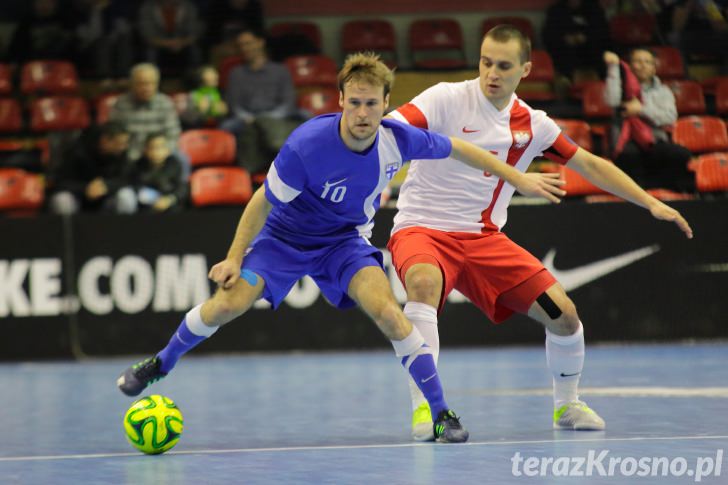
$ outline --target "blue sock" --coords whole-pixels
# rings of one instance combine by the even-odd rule
[[[442,387],[432,354],[427,351],[422,351],[428,347],[424,345],[419,349],[408,356],[402,358],[402,365],[407,368],[414,381],[422,392],[427,400],[429,404],[433,418],[436,419],[440,412],[450,409],[449,408],[444,398],[444,393]]]
[[[208,337],[197,335],[191,332],[187,325],[187,319],[184,318],[177,330],[170,340],[166,347],[156,355],[162,360],[161,371],[167,373],[173,368],[181,356]]]

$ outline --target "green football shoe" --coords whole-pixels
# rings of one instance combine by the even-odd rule
[[[421,404],[413,411],[412,422],[412,439],[419,442],[434,441],[435,439],[431,411],[428,403],[426,401]]]
[[[586,405],[583,401],[576,400],[568,403],[554,410],[553,419],[553,425],[554,429],[567,430],[572,430],[597,431],[605,429],[605,422],[597,413]]]

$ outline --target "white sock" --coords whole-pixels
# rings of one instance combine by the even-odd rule
[[[404,308],[404,314],[419,331],[423,338],[425,343],[430,347],[436,366],[437,365],[439,353],[439,339],[437,313],[437,309],[424,303],[416,302],[407,302]],[[411,401],[413,411],[426,401],[424,396],[410,376],[408,376],[408,382],[410,391]]]
[[[583,327],[579,321],[579,327],[574,334],[567,336],[559,336],[546,329],[546,352],[547,364],[553,375],[554,403],[555,408],[559,408],[568,402],[578,400],[578,385],[584,362],[585,350]]]
[[[204,305],[201,303],[193,308],[186,314],[185,319],[188,328],[192,334],[204,337],[209,337],[217,331],[219,327],[212,327],[207,325],[202,321],[201,314],[201,307]]]

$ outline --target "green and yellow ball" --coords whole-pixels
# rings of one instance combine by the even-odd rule
[[[158,454],[166,452],[177,444],[183,430],[183,416],[173,400],[161,395],[152,395],[140,399],[134,402],[127,411],[124,418],[124,428],[127,439],[133,447],[146,454]]]

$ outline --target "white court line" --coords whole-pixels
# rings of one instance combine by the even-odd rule
[[[696,397],[719,398],[728,398],[728,387],[654,387],[625,386],[621,387],[579,387],[579,395],[622,397],[666,397],[691,398]],[[460,390],[451,389],[450,393],[484,396],[551,396],[554,391],[550,388],[527,388],[525,389],[482,389]]]
[[[244,453],[292,452],[303,451],[323,451],[373,449],[406,448],[436,446],[444,446],[431,443],[404,443],[398,444],[343,445],[323,446],[307,446],[291,447],[220,449],[171,451],[164,454],[169,455],[216,455],[221,454]],[[719,435],[707,436],[695,435],[692,436],[637,437],[579,439],[495,441],[471,442],[462,444],[445,446],[488,446],[521,445],[560,443],[626,442],[643,441],[698,440],[715,440],[728,439],[728,435]],[[0,462],[47,461],[56,460],[132,457],[142,457],[142,453],[127,452],[120,453],[30,456],[0,457]]]

